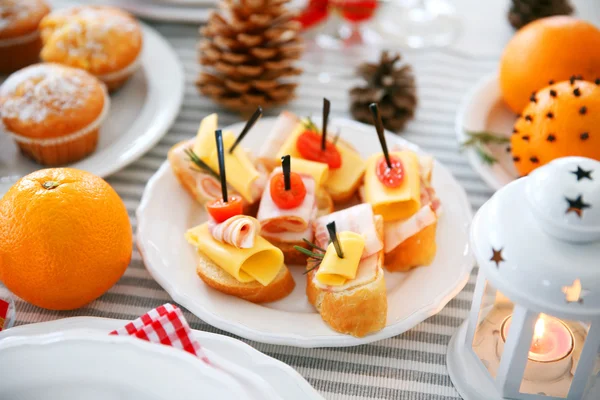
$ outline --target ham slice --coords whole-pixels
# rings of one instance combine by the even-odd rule
[[[273,127],[269,133],[257,157],[262,160],[268,160],[273,159],[274,155],[277,154],[289,136],[295,129],[300,122],[300,119],[294,114],[288,111],[283,111],[277,118]]]
[[[297,207],[290,209],[280,209],[274,202],[270,193],[270,185],[267,184],[263,192],[258,212],[257,218],[261,225],[264,236],[277,237],[277,234],[289,232],[300,233],[304,234],[310,228],[310,223],[314,217],[316,206],[316,185],[314,179],[309,176],[301,175],[302,180],[306,188],[306,195],[303,202]],[[270,178],[277,174],[282,174],[282,168],[276,168],[272,173]],[[304,237],[309,238],[313,235],[300,237],[300,241]]]
[[[364,203],[320,217],[314,222],[315,236],[315,244],[325,249],[329,242],[329,236],[326,225],[335,220],[337,232],[349,231],[364,235],[366,239],[362,259],[366,258],[382,250],[383,244],[378,236],[374,221],[374,215],[371,205]]]
[[[407,239],[416,234],[428,226],[431,225],[437,221],[437,216],[430,205],[426,205],[411,217],[405,220],[388,222],[384,225],[385,253],[388,253],[393,250],[399,245]]]
[[[260,232],[260,223],[254,218],[243,215],[239,215],[232,217],[221,223],[217,223],[213,220],[209,220],[208,227],[209,231],[215,240],[231,245],[237,248],[250,248],[254,247],[254,243],[256,236],[258,236]]]

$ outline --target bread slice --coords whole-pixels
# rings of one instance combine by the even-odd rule
[[[204,204],[211,199],[207,198],[197,190],[196,179],[194,173],[191,169],[191,165],[185,168],[180,159],[180,153],[186,148],[193,148],[194,139],[180,142],[175,145],[169,150],[167,158],[176,177],[185,190],[197,201],[201,204]]]
[[[203,205],[214,198],[208,198],[198,190],[196,180],[198,172],[193,171],[190,163],[182,163],[180,158],[182,153],[185,148],[192,148],[194,143],[194,139],[183,141],[178,143],[171,148],[168,153],[168,159],[174,174],[181,185],[197,202]],[[258,209],[259,201],[256,201],[251,204],[244,202],[244,214],[252,216],[256,216]]]
[[[196,271],[199,277],[209,286],[223,293],[241,298],[254,303],[262,303],[271,302],[282,299],[291,293],[295,287],[295,283],[291,274],[285,264],[280,270],[278,274],[272,282],[268,285],[264,286],[258,282],[254,282],[242,283],[237,280],[202,254],[198,252],[199,259]]]
[[[305,266],[307,261],[307,256],[294,248],[295,245],[309,249],[308,245],[303,241],[301,240],[297,242],[281,242],[269,237],[267,240],[282,251],[284,255],[284,262],[288,265],[298,265]],[[319,189],[316,194],[316,201],[318,210],[317,213],[317,218],[322,215],[329,214],[334,211],[334,207],[332,199],[325,189]]]
[[[309,301],[319,312],[322,318],[335,331],[359,337],[363,337],[371,333],[377,332],[385,327],[387,319],[387,294],[383,268],[383,249],[379,255],[376,273],[370,282],[338,292],[326,291],[316,286],[313,280],[316,270],[307,273],[307,284],[306,293]],[[376,228],[379,236],[383,241],[383,219],[376,214],[375,218]]]
[[[436,236],[437,222],[426,227],[414,235],[405,240],[390,252],[385,254],[385,268],[390,271],[395,272],[405,272],[419,266],[426,266],[432,263],[435,257],[437,248],[436,243]]]

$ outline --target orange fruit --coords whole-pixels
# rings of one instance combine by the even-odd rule
[[[581,156],[600,160],[600,80],[596,83],[573,79],[548,86],[531,96],[531,100],[514,126],[513,133],[511,137],[511,149],[515,166],[521,175],[526,175],[536,168],[557,158],[569,156]]]
[[[8,289],[31,304],[52,310],[67,310],[81,307],[102,295],[121,277],[130,262],[133,244],[131,227],[126,208],[117,193],[102,179],[94,175],[80,170],[65,168],[39,170],[22,178],[0,199],[0,279]]]
[[[591,81],[600,77],[600,29],[585,21],[566,16],[556,16],[537,20],[520,29],[509,42],[505,48],[501,58],[499,76],[502,95],[507,105],[517,114],[521,112],[527,104],[532,93],[548,85],[550,81],[558,82],[568,79],[572,76],[579,76]]]

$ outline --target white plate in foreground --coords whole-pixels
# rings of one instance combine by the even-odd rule
[[[359,345],[398,335],[438,312],[465,286],[474,263],[468,244],[468,234],[472,213],[465,192],[447,169],[436,161],[434,169],[433,184],[442,202],[444,212],[438,224],[437,236],[438,252],[432,265],[416,269],[408,273],[386,273],[388,304],[387,326],[383,330],[363,338],[357,338],[335,332],[328,327],[306,298],[304,268],[300,266],[290,266],[297,288],[286,298],[276,302],[259,305],[223,294],[205,285],[195,273],[197,260],[194,248],[184,240],[185,230],[207,220],[204,209],[189,196],[179,184],[166,161],[149,182],[144,192],[141,204],[137,211],[138,225],[137,242],[147,268],[156,281],[179,303],[211,325],[249,339],[266,343],[304,347],[335,347]],[[333,132],[340,128],[343,138],[355,146],[364,158],[380,150],[373,127],[347,120],[335,119],[331,123]],[[262,118],[243,141],[256,153],[274,122],[274,118]],[[389,133],[387,137],[389,146],[409,143]],[[238,134],[243,124],[237,124],[230,128]]]
[[[119,90],[111,96],[111,107],[108,115],[101,128],[98,146],[95,152],[83,160],[67,165],[70,167],[85,170],[104,178],[134,161],[155,145],[168,130],[179,112],[184,92],[184,75],[182,66],[170,44],[153,29],[142,24],[144,36],[144,46],[141,57],[141,66],[131,79]],[[4,193],[21,177],[44,167],[24,157],[11,138],[2,134],[0,129],[0,196]]]
[[[133,337],[110,336],[106,333],[87,334],[76,331],[21,337],[11,337],[0,341],[0,365],[4,365],[0,387],[4,398],[16,400],[44,399],[49,400],[103,399],[156,400],[162,399],[185,400],[195,397],[201,392],[203,397],[233,400],[246,397],[244,388],[230,375],[179,349],[150,343]]]
[[[463,144],[468,138],[464,130],[479,132],[484,131],[510,136],[515,122],[517,118],[502,99],[497,73],[481,79],[468,93],[462,102],[457,115],[455,126],[458,142]],[[487,147],[488,151],[499,161],[493,165],[486,164],[473,148],[469,148],[464,150],[472,167],[490,187],[497,190],[519,177],[514,166],[511,153],[507,151],[507,145],[492,145]]]
[[[238,377],[249,372],[258,375],[261,379],[277,396],[287,400],[320,400],[324,399],[294,369],[283,363],[261,353],[250,346],[238,340],[228,337],[211,333],[193,330],[193,334],[198,340],[211,361],[218,359],[221,366],[228,371],[234,366],[243,372],[236,372]],[[57,332],[57,341],[63,335],[76,332],[79,337],[103,335],[124,325],[128,321],[89,317],[77,317],[34,324],[24,325],[0,332],[0,347],[5,338],[20,338]],[[186,359],[191,358],[194,363],[192,370],[197,369],[201,372],[206,368],[203,363],[190,357],[184,351],[176,350],[177,356]],[[146,343],[137,339],[132,339],[149,349],[161,351],[165,346]],[[196,398],[202,392],[202,398],[216,398],[221,399],[221,393],[216,397],[207,396],[206,389],[193,393],[192,398]],[[148,365],[142,363],[142,359],[136,358],[130,361],[141,367],[148,368]],[[197,376],[198,385],[203,383],[204,376]],[[171,399],[176,399],[172,395],[156,398]],[[64,355],[62,354],[53,361],[62,359]],[[166,370],[163,365],[159,371]],[[166,347],[164,351],[173,350]],[[97,397],[86,397],[93,400]],[[103,375],[102,382],[106,382]],[[20,354],[21,359],[25,354]]]

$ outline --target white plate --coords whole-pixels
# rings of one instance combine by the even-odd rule
[[[176,0],[171,2],[165,1],[123,0],[93,0],[92,2],[112,5],[120,7],[140,17],[153,20],[172,22],[205,23],[208,19],[213,9],[217,7],[217,0]]]
[[[141,57],[141,67],[124,87],[111,96],[111,108],[108,116],[101,129],[98,147],[89,157],[67,166],[85,170],[104,178],[134,161],[154,146],[169,129],[177,115],[183,100],[184,88],[184,75],[183,68],[174,51],[165,39],[153,29],[142,24],[144,36],[144,46]],[[19,178],[44,167],[22,156],[11,138],[0,132],[0,197]]]
[[[217,368],[209,365],[190,354],[171,347],[153,344],[133,337],[119,337],[106,334],[89,334],[73,331],[23,337],[13,337],[0,341],[0,365],[4,365],[0,387],[3,398],[18,400],[31,400],[43,398],[47,400],[104,399],[157,400],[161,399],[186,400],[202,393],[203,397],[235,400],[246,397],[244,388],[233,377]]]
[[[468,244],[468,234],[472,213],[465,192],[447,169],[439,163],[435,163],[433,182],[445,211],[439,222],[437,233],[438,252],[432,266],[415,269],[408,273],[386,273],[386,282],[388,293],[388,324],[383,330],[363,338],[357,338],[335,332],[329,328],[309,303],[305,294],[305,278],[302,267],[292,265],[291,269],[297,288],[286,298],[276,302],[259,305],[223,294],[206,286],[195,274],[197,261],[194,249],[185,241],[183,234],[189,228],[204,221],[206,217],[204,209],[191,198],[178,183],[166,161],[148,183],[137,211],[138,225],[137,242],[147,268],[156,281],[180,304],[207,322],[221,329],[252,340],[266,343],[304,347],[349,346],[372,342],[400,334],[441,310],[465,285],[474,263]],[[366,125],[344,119],[333,119],[331,131],[341,129],[343,138],[353,144],[364,158],[380,150],[374,129]],[[266,134],[274,123],[274,118],[262,118],[243,141],[255,152],[259,149]],[[388,145],[409,143],[394,135],[387,134]],[[237,124],[230,128],[237,133],[242,129],[243,124]]]
[[[497,73],[484,78],[477,83],[473,89],[469,91],[462,102],[458,112],[455,124],[455,128],[458,141],[462,143],[468,139],[464,131],[486,131],[503,134],[510,136],[514,124],[517,118],[502,99]],[[486,147],[498,161],[493,165],[487,165],[473,148],[465,149],[468,160],[474,169],[490,187],[497,190],[517,178],[518,174],[513,163],[511,153],[506,151],[508,145],[496,145]]]
[[[287,400],[316,400],[323,399],[294,369],[281,362],[263,354],[241,341],[228,337],[211,333],[193,330],[194,334],[213,363],[217,357],[220,365],[228,363],[225,370],[230,371],[231,366],[235,366],[244,371],[251,371],[260,376],[269,387],[280,397]],[[2,339],[9,337],[24,337],[55,332],[63,332],[76,331],[89,334],[105,334],[124,325],[126,321],[120,320],[89,317],[77,317],[34,324],[24,325],[0,332],[0,344]],[[154,347],[163,347],[165,346],[150,345]]]

